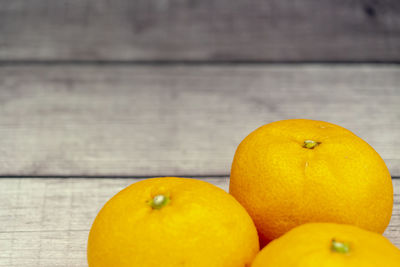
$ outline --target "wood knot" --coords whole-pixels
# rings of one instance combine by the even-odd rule
[[[364,8],[364,12],[367,16],[372,18],[376,17],[376,12],[375,8],[369,5],[365,5]]]

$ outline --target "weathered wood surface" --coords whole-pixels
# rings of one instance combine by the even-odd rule
[[[284,0],[257,1],[237,0],[138,0],[134,1],[124,0],[60,0],[56,1],[52,0],[0,0],[0,60],[191,60],[245,60],[268,61],[400,61],[400,1],[394,0],[369,1],[363,0],[302,0],[298,1]]]
[[[0,175],[29,176],[45,175],[108,176],[140,176],[189,175],[193,176],[228,175],[236,147],[247,134],[258,127],[272,121],[290,118],[307,118],[328,121],[341,125],[351,130],[371,144],[385,160],[393,176],[400,176],[400,68],[393,66],[360,66],[281,65],[277,66],[188,66],[162,67],[146,66],[139,67],[119,66],[48,66],[0,67]]]
[[[88,233],[95,216],[105,202],[124,187],[138,180],[130,179],[17,179],[2,178],[0,182],[0,266],[24,267],[29,266],[51,267],[60,266],[86,266],[86,245]],[[400,179],[394,179],[395,203],[391,222],[384,235],[400,248]],[[226,190],[229,182],[228,178],[204,179]]]

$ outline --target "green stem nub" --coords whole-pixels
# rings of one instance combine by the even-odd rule
[[[331,244],[331,249],[334,253],[335,252],[343,254],[346,254],[350,252],[350,244],[346,242],[343,242],[337,241],[334,239],[332,239]]]
[[[154,209],[160,209],[165,206],[165,205],[169,203],[170,200],[169,197],[161,194],[159,195],[155,195],[153,199],[149,201],[150,206]]]
[[[318,142],[311,140],[305,140],[303,146],[305,148],[310,149],[314,149],[318,144],[319,146],[320,142]]]

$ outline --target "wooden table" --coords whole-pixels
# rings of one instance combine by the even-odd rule
[[[0,196],[0,223],[2,227],[0,234],[0,266],[86,266],[86,246],[88,234],[92,222],[97,213],[105,202],[118,191],[141,179],[124,179],[74,178],[27,178],[23,179],[5,178],[0,182],[1,187]],[[400,179],[394,179],[395,205],[391,222],[384,235],[400,248],[400,233],[399,229],[400,217]],[[208,178],[201,178],[226,190],[229,182],[228,177]]]
[[[333,122],[351,130],[372,145],[386,162],[393,178],[395,201],[392,220],[384,235],[400,248],[400,44],[399,1],[353,1],[301,0],[296,4],[288,0],[278,0],[251,2],[243,0],[164,1],[90,0],[72,1],[60,0],[0,1],[0,266],[86,266],[86,245],[88,232],[95,215],[109,198],[128,185],[141,179],[159,176],[192,177],[208,181],[226,190],[228,186],[230,165],[237,145],[250,132],[261,125],[277,120],[292,118],[307,118]]]
[[[349,128],[374,146],[385,160],[393,176],[400,176],[400,125],[399,94],[400,69],[392,66],[301,65],[257,66],[249,65],[229,66],[7,66],[0,67],[0,77],[2,77],[0,131],[1,168],[3,176],[0,180],[0,266],[84,266],[87,235],[95,215],[110,197],[139,178],[157,176],[187,176],[205,179],[227,190],[229,169],[236,146],[252,129],[274,120],[295,117],[318,119],[334,122]],[[394,177],[395,205],[391,223],[385,234],[395,244],[400,247],[400,180]]]

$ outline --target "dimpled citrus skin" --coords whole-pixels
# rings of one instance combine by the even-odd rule
[[[121,191],[106,203],[97,216],[92,226],[89,236],[87,251],[88,262],[90,267],[106,267],[138,266],[142,267],[161,266],[230,266],[242,267],[251,262],[259,250],[257,231],[250,217],[242,206],[230,195],[221,189],[209,183],[193,179],[166,177],[148,179],[135,183]],[[156,195],[165,195],[171,200],[159,209],[153,209],[149,203]]]
[[[310,223],[299,226],[293,229],[281,237],[273,241],[265,247],[256,257],[251,266],[254,267],[352,267],[396,267],[400,266],[400,250],[391,243],[383,236],[374,232],[367,231],[354,226],[328,223]],[[332,250],[332,239],[340,242],[347,243],[349,250],[347,253],[342,253]]]
[[[230,192],[247,210],[252,217],[259,232],[262,245],[280,236],[295,226],[308,222],[332,222],[352,224],[379,233],[383,233],[391,218],[393,202],[393,191],[391,177],[385,163],[375,150],[364,141],[349,131],[339,126],[327,122],[299,119],[274,122],[261,127],[253,132],[243,140],[237,149],[232,165],[230,183]],[[312,149],[302,147],[306,139],[321,142]]]

